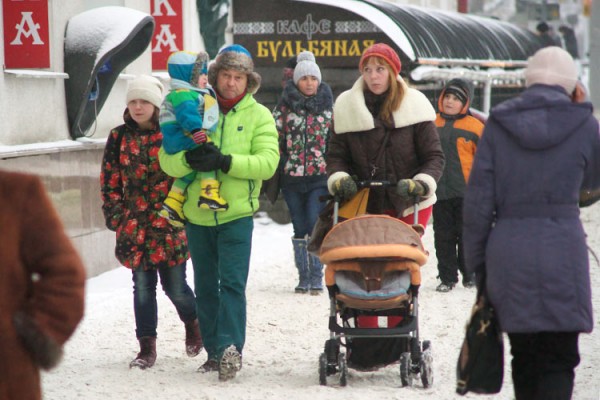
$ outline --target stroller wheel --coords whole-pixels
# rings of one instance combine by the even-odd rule
[[[345,355],[345,353],[340,353],[338,356],[338,367],[340,374],[339,380],[340,386],[344,387],[345,386],[347,385],[347,376],[348,370]]]
[[[421,359],[420,364],[420,370],[421,380],[424,388],[430,388],[433,383],[433,367],[432,369],[433,359],[431,350],[431,346],[429,341],[424,341],[423,346],[423,350]]]
[[[401,382],[403,387],[412,386],[413,382],[412,383],[413,379],[411,371],[411,356],[409,352],[403,352],[400,357],[400,374]]]
[[[322,353],[319,357],[319,384],[325,386],[327,385],[327,357],[326,353]]]

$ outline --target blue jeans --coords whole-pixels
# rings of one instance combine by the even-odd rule
[[[250,215],[218,226],[203,226],[187,223],[186,228],[188,243],[194,269],[194,276],[197,312],[205,348],[210,359],[219,359],[223,351],[232,344],[241,352],[245,344],[246,332],[246,287],[249,271],[253,226],[253,219]]]
[[[314,226],[321,211],[327,202],[320,202],[320,197],[327,195],[328,191],[326,187],[322,186],[318,186],[306,191],[292,191],[288,189],[282,189],[283,194],[291,216],[294,233],[294,238],[303,238],[307,235],[311,235]]]
[[[157,270],[145,270],[140,269],[134,270],[132,278],[133,282],[134,308],[136,327],[136,337],[139,338],[148,336],[153,337],[157,337],[157,326],[158,322],[157,309],[158,311],[156,292],[158,277],[159,275],[163,290],[175,307],[181,321],[185,323],[196,319],[195,300],[193,292],[186,281],[186,264],[184,263],[174,267],[164,267]]]

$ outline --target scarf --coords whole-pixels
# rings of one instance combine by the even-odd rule
[[[242,100],[242,99],[247,93],[247,91],[244,91],[241,95],[235,98],[231,99],[225,99],[218,94],[220,93],[216,93],[218,102],[219,103],[220,109],[223,113],[223,114],[227,114],[238,102]]]

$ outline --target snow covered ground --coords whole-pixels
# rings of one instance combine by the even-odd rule
[[[121,267],[88,280],[86,314],[74,337],[67,343],[65,358],[58,368],[42,375],[44,400],[156,399],[225,399],[229,400],[274,399],[350,400],[355,399],[457,399],[462,397],[455,394],[455,367],[464,329],[475,295],[475,290],[459,286],[447,294],[435,292],[437,272],[432,227],[428,227],[423,239],[425,246],[431,253],[428,264],[422,268],[423,280],[420,293],[421,339],[431,340],[434,360],[434,383],[431,389],[401,387],[398,364],[372,372],[360,372],[349,369],[348,387],[339,387],[334,376],[329,378],[329,386],[320,386],[318,382],[318,357],[329,334],[327,323],[329,302],[326,295],[314,296],[293,294],[296,278],[290,240],[292,233],[291,225],[278,225],[265,216],[256,218],[254,242],[248,291],[248,326],[243,368],[235,379],[225,383],[219,382],[216,373],[204,374],[195,371],[207,356],[203,351],[197,358],[188,358],[184,351],[184,329],[168,299],[161,291],[159,297],[158,358],[154,367],[144,371],[127,367],[138,351],[135,337],[130,270]],[[581,363],[576,371],[575,400],[600,400],[600,327],[593,334],[582,335],[580,341]],[[600,254],[600,204],[582,211],[590,247]],[[505,378],[502,392],[496,396],[482,396],[469,394],[464,398],[495,399],[513,399],[507,341],[506,345]],[[592,258],[591,267],[595,316],[600,316],[600,265]],[[191,286],[193,271],[189,262],[188,275]]]

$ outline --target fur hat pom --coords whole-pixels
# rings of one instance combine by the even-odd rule
[[[261,78],[259,74],[254,71],[254,64],[250,53],[241,45],[234,44],[221,49],[214,61],[209,67],[208,74],[208,81],[211,86],[216,87],[218,72],[222,69],[231,70],[246,73],[248,78],[247,88],[247,92],[253,94],[257,92],[261,83]]]

